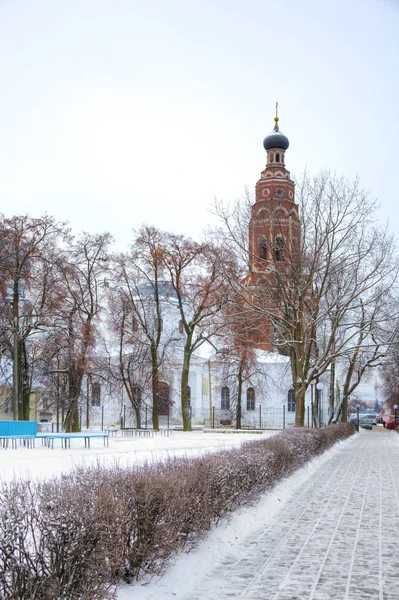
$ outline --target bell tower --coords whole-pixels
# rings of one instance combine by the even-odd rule
[[[264,139],[263,144],[266,154],[266,165],[255,187],[256,198],[251,210],[251,216],[249,226],[249,264],[250,272],[243,282],[250,294],[268,304],[272,314],[280,312],[275,300],[276,286],[276,279],[290,281],[293,272],[292,268],[296,262],[301,242],[301,230],[298,206],[295,202],[295,186],[285,165],[285,154],[289,147],[289,139],[279,130],[278,104],[276,103],[275,125],[271,133]],[[272,350],[276,348],[277,334],[271,321],[266,323],[263,318],[254,328],[253,342],[261,349]],[[279,353],[283,351],[279,344]]]
[[[285,154],[289,146],[289,139],[279,130],[278,104],[276,103],[275,129],[264,139],[263,145],[266,152],[266,166],[256,184],[256,200],[252,208],[249,230],[249,247],[251,268],[252,272],[273,268],[274,262],[289,263],[292,257],[300,243],[300,226],[298,206],[295,202],[295,184],[290,178],[290,172],[286,169],[285,160]]]

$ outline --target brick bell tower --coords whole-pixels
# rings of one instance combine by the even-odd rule
[[[291,266],[301,242],[301,232],[298,206],[295,202],[295,184],[290,178],[290,174],[285,165],[285,154],[289,146],[289,139],[279,130],[278,103],[276,103],[275,125],[273,131],[264,139],[263,144],[266,154],[266,166],[256,184],[256,200],[252,208],[251,217],[249,225],[249,260],[250,274],[246,277],[244,284],[250,293],[252,289],[254,297],[258,297],[261,289],[262,302],[267,302],[272,310],[278,311],[277,305],[273,299],[276,282],[276,271],[289,278]],[[253,340],[256,346],[265,350],[272,350],[276,348],[272,341],[275,336],[273,324],[262,321],[257,325]]]

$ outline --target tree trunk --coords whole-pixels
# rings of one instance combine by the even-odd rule
[[[318,428],[319,424],[319,420],[318,418],[319,414],[318,397],[318,393],[316,389],[315,388],[315,393],[313,403],[313,424],[314,428]]]
[[[22,344],[21,340],[17,339],[16,344],[16,367],[14,377],[16,376],[17,382],[17,389],[15,390],[15,385],[14,383],[13,396],[13,402],[15,392],[17,396],[17,416],[18,420],[24,420],[24,414],[22,400],[23,372],[22,374]],[[14,362],[15,360],[15,349],[14,351]]]
[[[356,360],[358,354],[358,350],[351,359],[349,363],[349,367],[347,371],[343,388],[342,416],[342,421],[347,423],[348,407],[348,403],[349,399],[351,382],[355,366]]]
[[[64,426],[65,432],[73,432],[75,433],[80,431],[79,414],[78,397],[69,398],[70,404],[65,417]]]
[[[295,406],[296,410],[295,419],[295,427],[304,427],[305,417],[305,393],[306,389],[301,382],[294,382],[295,400],[296,403]]]
[[[141,413],[140,406],[138,405],[134,405],[132,404],[135,413],[136,421],[136,425],[137,429],[141,429],[142,425],[141,424]]]
[[[151,347],[152,371],[152,421],[154,430],[159,430],[158,401],[159,403],[159,371],[158,362],[157,347]]]
[[[31,387],[29,383],[28,362],[27,352],[26,345],[26,341],[22,340],[20,343],[18,356],[20,357],[20,361],[19,365],[20,369],[20,381],[19,385],[20,393],[20,419],[25,420],[30,420],[30,397]]]
[[[242,391],[243,383],[242,370],[242,366],[240,363],[240,366],[238,374],[238,380],[237,401],[236,426],[236,429],[241,429],[242,424],[241,420],[242,402]]]
[[[331,363],[330,379],[329,386],[329,407],[330,411],[329,418],[329,424],[330,424],[334,416],[335,404],[335,358]]]
[[[343,396],[341,414],[341,418],[342,422],[347,422],[348,416],[348,390],[346,384],[343,389]]]
[[[181,380],[181,405],[183,425],[183,431],[192,431],[192,428],[190,412],[190,405],[188,391],[189,374],[191,357],[191,351],[190,351],[192,340],[191,336],[187,336],[186,343],[184,349],[183,365],[182,369]]]
[[[79,405],[78,401],[80,396],[84,370],[82,369],[70,369],[68,376],[69,402],[69,406],[65,417],[64,428],[66,432],[72,432],[76,433],[80,431],[79,410]]]

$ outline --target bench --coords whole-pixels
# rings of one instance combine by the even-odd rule
[[[61,439],[61,446],[63,449],[70,448],[71,439],[84,439],[85,445],[86,448],[90,448],[90,439],[95,438],[102,438],[104,442],[104,447],[106,444],[109,448],[109,437],[107,433],[76,433],[78,434],[70,433],[58,433],[54,434],[51,434],[39,436],[43,439],[46,438],[45,445],[47,443],[48,447],[54,448],[54,439]]]
[[[162,429],[158,430],[148,429],[140,429],[130,428],[128,429],[122,429],[122,436],[147,437],[154,437],[159,434],[165,437],[169,437],[173,434],[171,429]]]
[[[35,436],[27,435],[0,435],[0,447],[8,449],[10,440],[12,449],[16,449],[18,446],[18,441],[29,448],[35,448],[35,439],[42,439],[42,444],[50,448],[54,449],[54,439],[61,439],[61,447],[65,449],[70,447],[70,439],[84,439],[85,445],[86,448],[90,448],[90,438],[102,438],[105,446],[109,447],[109,436],[105,433],[82,433],[78,434],[60,433],[54,433],[52,434],[36,434]]]
[[[160,429],[159,433],[164,437],[171,437],[172,435],[172,430],[170,429]]]
[[[0,435],[0,447],[3,447],[4,449],[8,449],[10,440],[12,449],[16,449],[18,446],[18,439],[20,444],[25,446],[29,448],[35,448],[35,436],[29,435],[18,434],[14,435]]]
[[[107,427],[103,429],[108,435],[112,437],[117,435],[119,431],[119,429],[111,428],[107,428]]]
[[[136,429],[130,428],[132,429],[122,429],[122,436],[127,437],[125,436],[144,437],[152,437],[156,436],[158,432],[156,430],[148,429]]]

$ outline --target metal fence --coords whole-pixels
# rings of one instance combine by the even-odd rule
[[[80,407],[80,424],[82,429],[88,428],[103,429],[107,427],[137,428],[138,425],[135,412],[129,403],[116,406],[91,406],[89,412],[85,406]],[[242,411],[241,418],[241,429],[283,429],[295,426],[295,412],[289,411],[285,405],[279,408],[271,408],[259,406],[253,411]],[[213,407],[205,410],[190,408],[190,414],[192,426],[216,428],[223,427],[235,427],[237,422],[237,413],[235,409],[225,410]],[[161,428],[169,428],[182,427],[183,423],[181,408],[177,406],[170,406],[167,414],[159,415],[159,423]],[[151,406],[143,403],[141,410],[141,427],[145,429],[153,427]],[[305,427],[312,427],[312,418],[310,406],[305,408]],[[56,422],[46,424],[49,430],[56,431]]]
[[[266,408],[259,406],[255,411],[243,411],[241,417],[241,427],[245,429],[283,429],[295,426],[295,412],[288,412],[286,405],[279,408]],[[192,426],[201,426],[214,428],[219,427],[236,427],[237,417],[236,411],[232,410],[224,410],[214,407],[207,410],[190,408],[190,414]],[[181,409],[174,406],[169,410],[169,414],[159,416],[159,423],[161,428],[167,428],[182,427],[183,423]],[[137,427],[137,423],[135,413],[131,406],[124,404],[121,410],[120,422],[122,426],[128,428],[133,427]],[[152,428],[152,412],[150,406],[144,406],[141,412],[141,424],[142,428]],[[310,407],[307,407],[305,413],[305,426],[312,427],[312,419]],[[104,421],[108,426],[109,419],[105,412]]]

